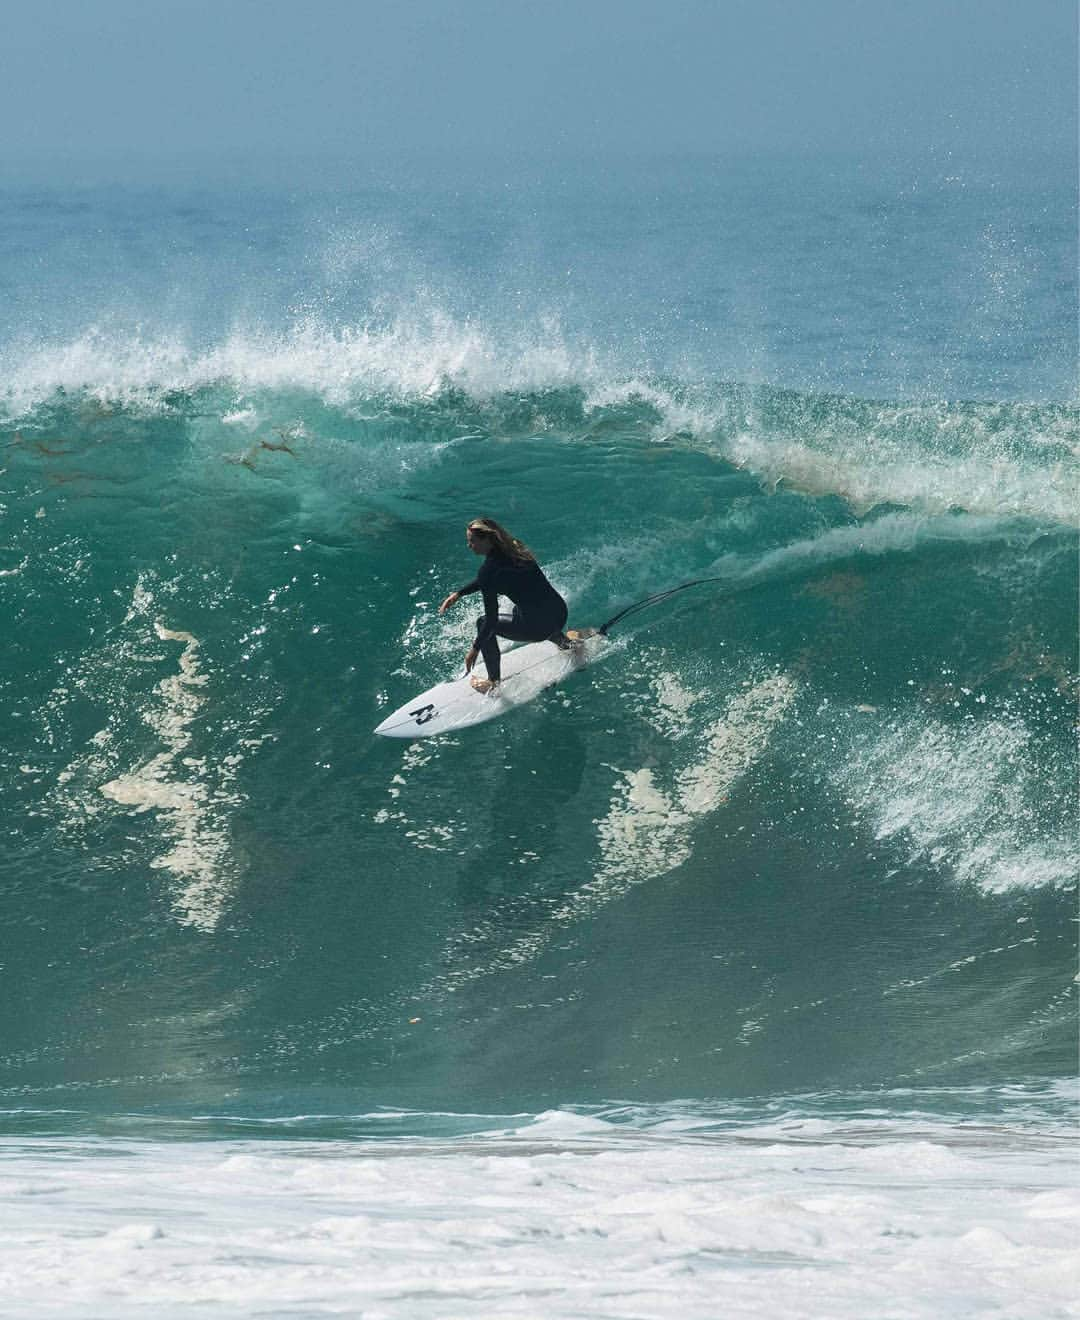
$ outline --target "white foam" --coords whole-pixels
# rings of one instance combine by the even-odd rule
[[[912,857],[945,867],[960,881],[974,883],[989,893],[1073,883],[1080,868],[1075,841],[1069,834],[1039,818],[1037,804],[1045,800],[1046,769],[1035,764],[1031,734],[1020,721],[1001,718],[948,724],[933,718],[915,716],[859,738],[830,776],[852,807],[870,821],[878,838],[905,840]]]
[[[223,425],[238,426],[248,430],[253,430],[259,419],[257,410],[251,407],[232,409],[224,413],[221,418]]]
[[[651,438],[658,442],[668,441],[677,436],[712,436],[721,428],[728,411],[719,399],[691,398],[666,385],[636,375],[629,378],[586,379],[586,411],[591,412],[643,403],[657,415],[651,430]]]
[[[135,584],[120,640],[109,643],[113,652],[83,659],[80,682],[93,688],[96,700],[108,699],[113,686],[106,676],[117,674],[121,687],[110,707],[108,724],[89,739],[86,749],[60,771],[52,799],[66,831],[80,831],[95,822],[109,803],[137,816],[152,815],[157,831],[156,851],[149,864],[169,875],[172,909],[179,923],[204,931],[214,930],[226,908],[235,879],[228,825],[230,812],[242,801],[234,786],[240,754],[213,762],[193,754],[195,737],[201,735],[208,677],[200,668],[200,642],[191,632],[167,626],[160,618],[154,618],[156,582],[142,574]],[[147,652],[147,633],[163,643],[180,645],[176,672],[157,681],[148,697],[131,691],[146,663],[159,663],[163,656]],[[143,738],[130,727],[133,704],[142,726],[152,730],[158,749],[146,757]],[[52,699],[61,704],[68,698],[59,690]]]
[[[896,1120],[744,1122],[727,1133],[662,1125],[647,1133],[556,1111],[517,1128],[457,1139],[380,1142],[124,1142],[8,1138],[0,1147],[0,1291],[12,1315],[121,1317],[154,1308],[160,1315],[345,1314],[393,1320],[625,1317],[689,1320],[773,1316],[842,1320],[903,1313],[907,1320],[997,1314],[1028,1320],[1075,1315],[1080,1276],[1075,1236],[1080,1200],[1064,1149],[1068,1134],[1016,1134]]]
[[[191,730],[206,699],[198,691],[208,680],[199,671],[199,641],[189,632],[168,628],[159,620],[153,625],[159,639],[183,643],[177,674],[161,680],[156,687],[159,701],[144,712],[144,719],[166,745],[163,751],[99,786],[102,795],[139,813],[154,810],[171,845],[152,860],[151,865],[169,871],[181,884],[174,896],[174,907],[182,924],[212,931],[222,915],[229,887],[229,840],[213,809],[225,803],[236,806],[236,799],[212,790],[199,776],[206,764],[183,755],[191,741]]]
[[[689,440],[758,475],[768,487],[786,484],[815,495],[837,494],[860,515],[883,503],[904,505],[931,515],[959,508],[979,515],[1030,516],[1076,525],[1080,484],[1076,418],[1065,411],[1045,415],[1044,431],[1033,430],[1033,414],[1020,408],[1010,417],[1005,406],[990,404],[959,406],[944,402],[901,405],[859,403],[849,416],[840,399],[815,415],[809,406],[786,426],[761,420],[744,391],[688,391],[639,377],[585,381],[589,410],[636,403],[644,404],[658,415],[651,433],[656,440]]]
[[[707,696],[704,692],[687,686],[672,669],[667,668],[652,678],[651,686],[655,704],[649,708],[650,721],[661,734],[669,738],[677,738],[689,735],[694,727],[693,709]]]
[[[1016,522],[1010,517],[984,517],[968,514],[931,515],[902,511],[888,513],[864,523],[830,528],[816,536],[790,543],[759,555],[727,554],[716,561],[712,568],[738,582],[752,583],[760,579],[771,580],[816,569],[847,559],[911,553],[937,543],[996,544],[1017,536]]]
[[[814,436],[812,442],[797,432],[779,436],[748,427],[721,441],[721,450],[731,461],[758,474],[772,486],[782,481],[813,494],[839,494],[860,514],[881,503],[902,504],[932,513],[958,508],[977,514],[1020,515],[1077,523],[1077,487],[1075,423],[1063,418],[1058,435],[1013,435],[1011,447],[997,432],[1002,410],[989,404],[960,413],[949,405],[924,405],[905,408],[883,406],[855,424],[838,417],[835,428]],[[1040,447],[1052,452],[1048,461],[1039,454]],[[912,430],[924,433],[917,440]]]
[[[557,321],[548,318],[511,334],[454,317],[430,305],[380,325],[329,326],[309,316],[284,331],[236,330],[219,344],[199,349],[175,335],[152,339],[91,327],[69,341],[6,350],[2,363],[7,384],[2,396],[8,415],[18,418],[59,391],[82,391],[103,402],[122,402],[149,408],[161,406],[162,396],[176,390],[194,390],[226,380],[244,394],[259,390],[313,392],[332,404],[345,405],[363,397],[424,398],[450,385],[479,399],[508,390],[538,390],[575,383],[598,369],[592,349],[570,347]],[[247,422],[250,405],[229,414],[231,424]]]
[[[712,813],[724,804],[730,791],[765,751],[778,724],[783,720],[797,693],[797,684],[789,675],[775,674],[757,681],[729,700],[722,716],[707,729],[698,758],[664,775],[668,782],[659,785],[650,767],[622,772],[623,783],[607,814],[596,826],[601,858],[592,878],[555,913],[560,920],[576,919],[645,880],[654,879],[682,865],[692,853],[691,829],[695,819]]]
[[[586,417],[608,409],[644,407],[653,415],[648,432],[655,441],[693,444],[757,474],[769,487],[783,481],[814,494],[839,494],[860,514],[881,503],[901,504],[933,514],[956,507],[980,514],[1036,517],[1074,525],[1077,518],[1076,421],[1065,409],[1040,413],[1011,405],[934,403],[893,405],[792,398],[790,420],[768,418],[745,388],[660,381],[567,335],[556,316],[505,326],[452,315],[425,296],[394,319],[355,325],[332,325],[308,315],[282,331],[237,328],[217,345],[196,346],[177,334],[146,335],[91,326],[67,341],[6,347],[0,361],[4,381],[0,404],[9,417],[21,418],[62,390],[110,404],[125,403],[151,410],[163,408],[169,394],[227,382],[242,400],[223,414],[225,424],[250,429],[259,417],[248,396],[258,390],[312,393],[335,406],[350,407],[375,399],[427,401],[449,386],[480,402],[511,393],[570,388],[581,390]]]

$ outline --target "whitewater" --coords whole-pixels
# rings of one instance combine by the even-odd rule
[[[1058,166],[776,160],[507,166],[394,174],[381,165],[307,189],[6,189],[0,196],[0,531],[3,998],[0,1027],[0,1315],[121,1317],[152,1304],[162,1316],[546,1316],[1064,1317],[1078,1314],[1076,1125],[1077,405],[1075,378],[1075,195]],[[413,745],[372,736],[389,711],[460,669],[475,612],[438,615],[438,603],[473,570],[463,527],[485,513],[529,542],[581,627],[692,578],[711,580],[624,619],[595,663],[503,720]]]

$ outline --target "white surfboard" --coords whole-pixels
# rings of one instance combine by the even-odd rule
[[[430,736],[466,728],[499,717],[537,697],[544,689],[561,682],[588,663],[605,640],[600,634],[586,637],[581,647],[572,652],[563,651],[548,641],[525,644],[511,648],[501,655],[501,680],[495,695],[477,692],[472,686],[468,675],[438,684],[406,703],[386,718],[374,731],[378,735],[408,739]],[[486,674],[480,659],[473,671],[481,676]]]

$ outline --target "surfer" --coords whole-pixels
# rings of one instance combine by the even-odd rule
[[[476,577],[464,586],[450,593],[438,608],[443,614],[464,596],[478,591],[482,593],[485,611],[477,620],[477,637],[465,658],[466,672],[470,673],[479,655],[483,658],[488,677],[472,676],[471,683],[477,691],[495,694],[501,675],[498,637],[521,641],[551,641],[564,650],[572,650],[579,644],[576,638],[563,632],[568,614],[566,602],[547,579],[530,549],[492,518],[474,518],[465,529],[468,548],[485,559]],[[512,615],[500,615],[498,601],[500,594],[513,603]]]

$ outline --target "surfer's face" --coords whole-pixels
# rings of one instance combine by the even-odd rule
[[[469,548],[478,554],[486,554],[490,546],[490,536],[481,529],[469,527],[466,532],[466,537]]]

